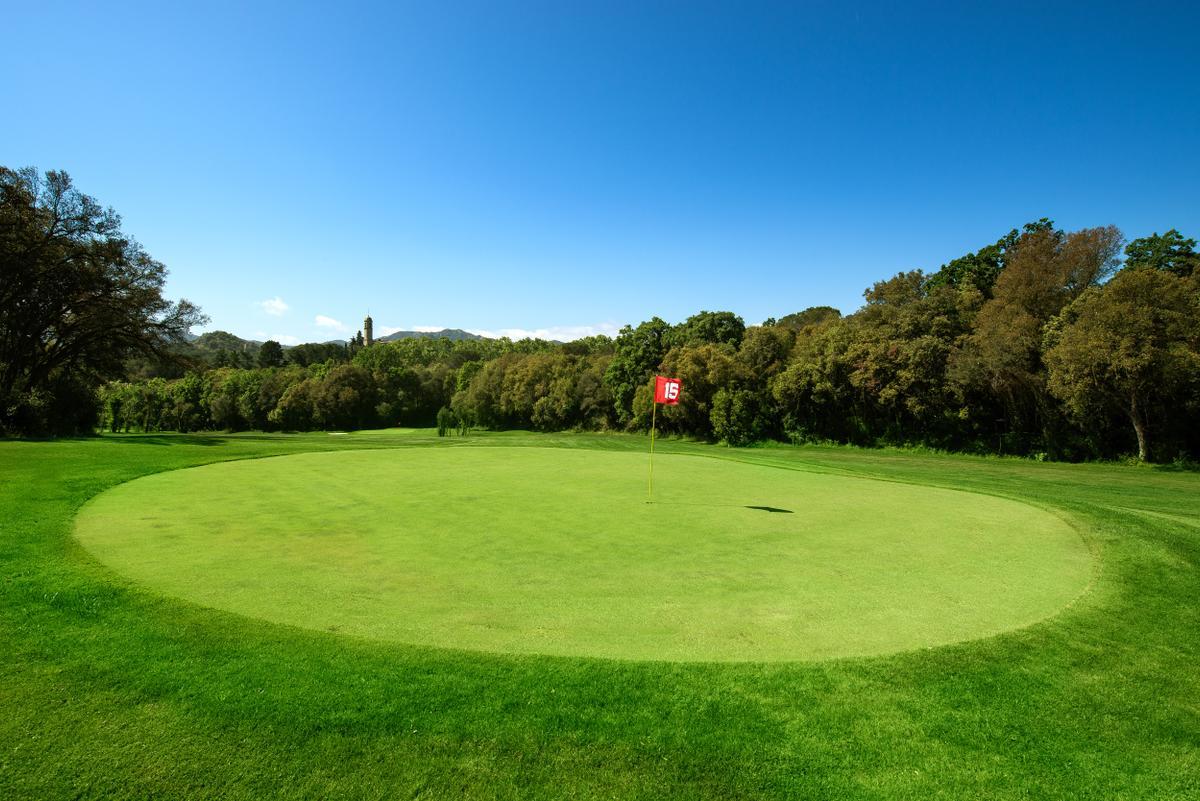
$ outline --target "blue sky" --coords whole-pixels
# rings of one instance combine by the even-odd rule
[[[731,309],[752,323],[817,304],[857,309],[863,288],[902,269],[935,268],[1029,220],[1048,215],[1067,229],[1115,223],[1131,238],[1174,227],[1200,237],[1200,12],[1196,3],[584,3],[174,4],[38,4],[10,5],[0,66],[6,122],[0,129],[0,164],[67,170],[81,189],[121,212],[127,230],[170,269],[167,294],[196,301],[213,319],[209,328],[291,342],[344,337],[369,309],[379,329],[450,326],[490,332],[538,332],[562,339],[659,316],[674,322],[702,309]]]

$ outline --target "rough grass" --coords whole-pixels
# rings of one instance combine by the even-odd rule
[[[1044,619],[1080,595],[1092,576],[1091,552],[1075,528],[1047,511],[999,497],[792,468],[676,454],[659,455],[657,497],[647,504],[646,454],[561,448],[428,447],[311,454],[223,463],[157,474],[118,486],[87,503],[77,521],[76,536],[102,563],[156,591],[198,604],[301,627],[408,643],[501,652],[680,661],[765,661],[872,655],[981,637]]]
[[[1200,796],[1200,478],[1194,474],[820,448],[727,451],[677,443],[666,448],[756,463],[795,463],[827,472],[993,494],[1060,511],[1086,531],[1100,566],[1092,587],[1077,603],[1043,623],[986,639],[883,657],[807,663],[673,663],[471,653],[376,642],[267,623],[156,595],[120,579],[71,538],[74,515],[91,496],[137,476],[208,462],[317,450],[423,445],[419,436],[131,436],[69,442],[0,444],[0,798],[398,798],[1141,798],[1170,799]],[[620,451],[642,449],[640,438],[507,435],[477,439],[479,446],[532,444]]]

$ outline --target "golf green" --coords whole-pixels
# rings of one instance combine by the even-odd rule
[[[89,501],[76,520],[77,539],[101,562],[153,592],[276,623],[409,644],[500,652],[677,661],[805,660],[881,654],[989,636],[1037,622],[1059,611],[1084,591],[1093,573],[1090,551],[1076,531],[1060,517],[1030,505],[990,495],[699,456],[661,455],[656,459],[654,502],[646,503],[646,456],[626,452],[518,447],[414,447],[304,454],[215,464],[152,475],[113,488]]]

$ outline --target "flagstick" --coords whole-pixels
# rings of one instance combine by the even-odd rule
[[[648,486],[648,503],[652,502],[653,459],[656,419],[656,409],[658,404],[652,398],[652,426],[650,450],[650,460]]]

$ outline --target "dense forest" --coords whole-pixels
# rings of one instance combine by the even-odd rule
[[[443,431],[473,427],[495,428],[647,430],[650,422],[650,377],[657,372],[683,379],[683,402],[660,411],[659,428],[667,432],[743,445],[763,440],[923,445],[963,451],[1012,453],[1059,459],[1109,458],[1129,454],[1158,459],[1195,458],[1200,449],[1200,274],[1194,242],[1174,231],[1134,241],[1122,252],[1123,236],[1112,226],[1065,233],[1043,219],[931,272],[900,273],[866,290],[864,307],[848,317],[821,306],[749,327],[732,312],[701,312],[674,326],[656,318],[622,330],[616,338],[596,337],[563,344],[540,341],[410,339],[364,347],[308,346],[277,351],[264,342],[256,366],[192,371],[180,378],[110,383],[101,390],[102,426],[112,430],[301,430],[436,425]]]
[[[596,337],[566,343],[480,339],[409,338],[363,346],[361,340],[282,347],[276,342],[250,343],[222,333],[189,340],[188,329],[205,319],[187,300],[171,304],[160,296],[166,270],[120,230],[120,219],[74,189],[65,174],[0,169],[0,432],[19,435],[90,431],[308,430],[436,425],[442,434],[479,427],[640,431],[650,425],[652,375],[665,373],[683,379],[683,400],[658,414],[659,430],[741,446],[765,440],[907,445],[1071,460],[1133,456],[1147,461],[1194,460],[1200,457],[1200,261],[1195,242],[1174,229],[1127,243],[1113,226],[1066,232],[1042,218],[933,270],[901,272],[866,289],[864,305],[850,316],[820,305],[749,327],[735,313],[703,311],[675,325],[656,318],[622,329],[616,338]]]

